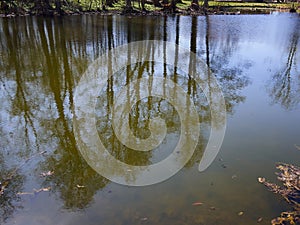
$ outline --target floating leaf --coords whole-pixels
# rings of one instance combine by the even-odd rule
[[[46,172],[42,172],[40,175],[43,177],[45,177],[50,176],[54,174],[54,171],[50,171]]]
[[[195,206],[199,206],[204,204],[201,202],[195,202],[191,205]]]
[[[51,187],[48,187],[44,188],[39,189],[42,191],[50,191]]]
[[[258,223],[262,222],[263,218],[261,217],[257,219],[257,221]]]
[[[238,216],[242,216],[244,213],[245,212],[241,211],[238,213]]]
[[[34,193],[32,192],[18,192],[17,195],[34,195]]]
[[[258,182],[260,183],[264,183],[265,182],[265,178],[259,177],[258,178]]]
[[[51,188],[52,187],[44,187],[46,188],[41,188],[37,190],[36,189],[32,189],[34,190],[34,193],[45,192],[49,191]]]

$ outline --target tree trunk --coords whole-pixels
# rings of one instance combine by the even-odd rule
[[[51,15],[53,14],[53,10],[50,4],[49,0],[36,0],[34,1],[34,5],[33,9],[39,14],[47,15]]]
[[[174,11],[175,13],[176,9],[177,0],[171,0],[171,7],[173,13]]]
[[[64,12],[61,7],[61,1],[60,0],[56,0],[55,3],[55,8],[56,12],[60,15],[63,15],[64,13]]]
[[[204,0],[204,5],[203,5],[205,9],[208,8],[208,0]]]
[[[146,11],[145,6],[145,0],[141,0],[141,6],[143,11]]]
[[[131,8],[132,7],[131,2],[131,0],[126,0],[126,8]]]
[[[156,7],[161,7],[162,6],[159,0],[153,0],[153,5]]]
[[[190,8],[191,10],[198,11],[200,9],[199,4],[199,0],[192,0],[192,2]]]
[[[113,7],[113,1],[111,0],[106,0],[106,6]]]

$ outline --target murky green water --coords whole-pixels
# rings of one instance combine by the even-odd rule
[[[125,17],[117,16],[107,17],[91,15],[53,18],[26,17],[0,20],[0,122],[1,126],[0,157],[0,180],[9,179],[9,184],[0,199],[0,222],[6,224],[92,224],[126,225],[139,224],[256,224],[259,217],[263,218],[262,224],[266,224],[288,207],[280,197],[268,192],[265,187],[257,182],[257,177],[262,176],[275,181],[275,162],[284,162],[299,165],[300,152],[294,145],[300,146],[300,40],[300,16],[289,14],[272,14],[274,15],[187,17]],[[209,168],[203,172],[198,172],[198,166],[209,137],[211,122],[210,109],[201,88],[188,75],[173,65],[185,59],[167,56],[163,47],[160,51],[167,63],[143,62],[135,63],[123,69],[107,81],[107,85],[99,91],[96,106],[96,124],[100,140],[113,156],[131,165],[147,165],[161,161],[171,154],[179,139],[181,126],[178,112],[168,101],[157,97],[145,98],[132,106],[129,125],[136,136],[143,138],[150,136],[148,128],[149,119],[159,116],[165,120],[167,125],[166,137],[158,148],[150,152],[139,152],[126,148],[117,138],[112,129],[112,105],[122,87],[133,80],[148,76],[161,76],[175,81],[187,92],[194,103],[199,116],[201,132],[194,155],[181,171],[163,183],[142,187],[129,187],[113,183],[95,172],[86,162],[79,153],[73,132],[73,105],[74,89],[90,63],[107,50],[128,43],[142,40],[161,40],[175,43],[194,52],[209,66],[216,77],[225,96],[227,111],[227,127],[225,137],[219,153]],[[154,45],[149,51],[141,52],[153,57]],[[187,60],[191,69],[197,69],[195,63]],[[113,60],[106,65],[108,69],[114,67]],[[194,202],[204,203],[195,207]],[[240,211],[245,213],[238,217]]]

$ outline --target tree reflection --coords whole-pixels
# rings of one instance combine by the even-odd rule
[[[25,64],[22,60],[22,55],[21,51],[16,51],[15,48],[21,46],[20,33],[19,35],[17,24],[15,23],[11,26],[9,26],[8,21],[3,20],[3,29],[8,56],[7,66],[7,75],[12,76],[16,83],[15,94],[13,94],[12,104],[11,113],[13,115],[20,115],[20,119],[19,122],[24,125],[24,134],[23,132],[25,142],[27,149],[33,144],[30,140],[37,139],[37,133],[36,128],[34,125],[34,117],[32,108],[36,106],[30,103],[30,99],[28,99],[27,89],[26,84],[26,79],[22,75],[22,70],[25,66]]]
[[[212,71],[217,78],[224,94],[228,114],[229,113],[233,113],[235,105],[245,101],[245,96],[241,95],[241,90],[248,86],[250,82],[249,78],[244,75],[244,69],[248,69],[252,64],[249,62],[236,62],[233,66],[229,63],[231,58],[237,50],[238,45],[238,41],[236,35],[229,30],[223,30],[224,33],[220,34],[213,33],[219,30],[212,26],[210,20],[210,16],[206,16],[206,60]],[[218,39],[216,41],[212,36],[216,37],[217,35]]]
[[[21,146],[22,156],[45,150],[48,152],[48,156],[34,165],[31,169],[39,172],[54,171],[54,175],[47,177],[42,186],[50,186],[53,193],[61,198],[66,208],[73,209],[88,207],[96,192],[104,188],[110,182],[93,171],[79,154],[73,132],[72,122],[73,94],[74,88],[89,63],[106,50],[133,41],[155,39],[170,41],[180,44],[182,35],[181,26],[182,17],[144,18],[137,20],[130,18],[109,17],[101,18],[87,15],[82,17],[58,18],[30,18],[11,20],[1,20],[0,52],[0,81],[4,91],[0,93],[3,106],[0,112],[9,118],[5,126],[1,127],[1,139],[7,149],[12,150],[17,146]],[[166,142],[160,147],[151,152],[138,152],[125,147],[114,135],[111,122],[111,110],[117,92],[125,85],[137,79],[149,76],[148,90],[153,89],[153,77],[159,75],[172,80],[182,87],[192,98],[198,111],[201,125],[207,127],[210,123],[209,107],[203,93],[191,76],[180,71],[178,64],[182,59],[178,58],[178,47],[176,48],[175,57],[171,59],[166,53],[166,45],[162,50],[165,63],[155,63],[154,53],[157,49],[153,46],[149,45],[140,50],[138,56],[132,56],[129,50],[127,56],[129,64],[118,76],[114,76],[109,79],[105,88],[100,95],[97,104],[97,122],[99,135],[111,154],[122,161],[132,165],[146,165],[157,162],[169,155],[175,146],[171,139],[179,137],[180,125],[180,118],[174,107],[166,100],[155,97],[150,97],[137,102],[131,107],[129,122],[133,133],[140,138],[145,138],[149,136],[149,120],[158,116],[164,119],[168,127]],[[200,56],[200,48],[205,46],[206,52],[206,62],[216,74],[226,95],[227,111],[232,112],[235,105],[244,100],[239,91],[247,85],[247,79],[241,75],[242,70],[228,67],[228,59],[234,52],[234,42],[228,33],[227,42],[223,43],[221,39],[215,40],[211,39],[212,26],[207,16],[205,23],[199,22],[199,18],[191,17],[190,50]],[[11,196],[1,203],[13,208],[17,193],[23,184],[23,179],[21,175],[16,177],[12,186]],[[186,167],[192,166],[201,159],[202,152],[208,137],[204,134],[200,137],[197,152]],[[198,26],[206,27],[205,42],[203,46],[198,44],[203,34],[199,31]],[[141,58],[146,55],[153,62],[149,61],[135,63],[130,61],[132,57]],[[197,70],[197,66],[191,57],[188,65],[191,74]],[[135,90],[139,96],[144,90],[138,81]],[[0,174],[5,174],[7,169],[1,163]],[[108,71],[112,71],[113,61],[107,64]],[[1,217],[6,218],[10,211],[6,210]],[[9,130],[13,130],[15,136],[9,135]],[[128,92],[127,100],[129,101],[132,93]],[[171,37],[175,34],[174,41]]]
[[[53,26],[50,20],[38,21],[39,32],[41,39],[41,43],[46,60],[46,65],[44,73],[44,78],[49,86],[49,92],[54,98],[55,107],[59,117],[54,121],[53,132],[59,138],[56,152],[45,160],[40,167],[44,170],[49,170],[54,172],[54,176],[48,177],[43,185],[50,186],[54,193],[58,193],[63,200],[65,207],[70,209],[85,208],[89,204],[97,190],[103,188],[108,182],[106,179],[100,176],[88,166],[86,162],[82,159],[77,150],[70,119],[68,114],[73,106],[73,80],[68,57],[66,42],[64,34],[65,27],[63,21],[59,20],[60,26]],[[54,29],[54,34],[51,33]]]
[[[211,82],[212,76],[216,77],[224,95],[227,113],[234,113],[234,107],[245,100],[245,96],[242,96],[240,92],[244,88],[250,83],[249,78],[243,74],[243,70],[249,67],[250,65],[246,63],[241,65],[230,66],[230,60],[237,49],[237,45],[238,41],[233,38],[231,33],[227,32],[220,34],[214,33],[219,30],[214,27],[215,24],[211,24],[211,17],[207,15],[201,25],[205,28],[201,31],[204,33],[201,37],[197,30],[199,18],[195,17],[192,18],[191,34],[190,39],[190,50],[199,55],[198,51],[203,47],[205,54],[205,61],[208,67],[206,84],[209,90],[208,96],[205,96],[208,100],[212,98],[214,92],[214,88]],[[199,163],[202,157],[204,148],[206,146],[209,134],[209,128],[211,125],[210,105],[206,104],[202,104],[207,101],[202,100],[201,109],[199,113],[201,120],[201,124],[205,130],[204,135],[200,137],[199,142],[198,149],[194,154],[187,167],[192,167],[195,163]],[[204,94],[199,93],[199,89],[194,82],[190,82],[190,92],[197,97],[198,100]],[[190,59],[190,74],[193,74],[193,71],[198,71],[196,66]],[[197,46],[197,40],[202,37],[203,39],[203,46]]]
[[[299,46],[299,33],[300,23],[298,19],[297,22],[292,33],[289,43],[287,58],[287,62],[283,65],[281,69],[275,73],[271,79],[268,89],[271,97],[273,99],[273,103],[277,103],[286,109],[290,109],[296,106],[300,101],[299,95],[300,93],[300,76],[294,68],[296,68],[298,63],[296,55],[297,49]]]
[[[0,37],[1,41],[1,56],[3,60],[0,65],[1,83],[4,90],[1,94],[2,106],[0,115],[8,115],[8,121],[1,121],[1,146],[9,152],[12,157],[17,154],[23,158],[38,152],[40,148],[48,151],[49,157],[44,161],[40,161],[39,171],[54,171],[55,175],[47,178],[41,186],[50,185],[53,192],[59,194],[65,203],[65,208],[83,208],[88,205],[96,191],[105,186],[108,181],[97,174],[83,161],[76,148],[70,119],[72,106],[74,82],[82,72],[82,68],[85,68],[90,56],[86,45],[80,45],[72,40],[79,37],[78,33],[68,32],[69,26],[65,27],[63,19],[26,18],[21,20],[2,20],[3,26]],[[2,198],[3,214],[2,218],[6,218],[8,213],[12,212],[16,201],[14,199],[22,184],[20,177],[16,175],[10,182],[9,188],[9,194]],[[1,167],[1,179],[6,173],[6,169]],[[28,169],[35,170],[31,164]],[[20,149],[17,153],[14,148]],[[71,21],[77,23],[76,19]],[[24,146],[23,141],[28,144]],[[38,166],[35,162],[33,166]],[[82,186],[86,188],[77,188]]]

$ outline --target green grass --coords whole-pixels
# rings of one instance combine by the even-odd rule
[[[215,6],[234,7],[242,7],[261,8],[285,8],[290,9],[293,5],[294,4],[294,8],[295,6],[296,8],[300,6],[300,3],[266,3],[246,2],[224,2],[210,1],[209,4],[209,6]]]

